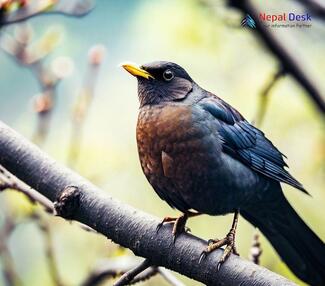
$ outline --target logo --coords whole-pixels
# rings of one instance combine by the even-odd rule
[[[268,14],[262,11],[259,15],[259,20],[264,26],[274,28],[309,28],[313,25],[311,24],[312,20],[311,16],[309,13],[303,14],[299,14],[291,12],[286,12],[278,14]]]
[[[256,21],[261,25],[271,28],[310,28],[312,25],[312,16],[308,13],[303,14],[299,14],[292,12],[285,12],[277,14],[269,14],[264,12],[260,12],[259,15],[256,15],[256,19],[255,21],[252,16],[248,14],[242,19],[241,24],[242,27],[248,27],[254,29],[256,28]]]
[[[252,28],[252,29],[256,28],[256,24],[253,18],[248,14],[246,14],[246,15],[241,22],[241,26],[246,27]]]

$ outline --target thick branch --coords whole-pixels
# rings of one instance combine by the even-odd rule
[[[61,166],[35,146],[0,121],[0,164],[19,178],[52,201],[58,200],[56,204],[56,211],[63,217],[76,220],[86,224],[119,244],[132,250],[136,255],[144,257],[150,260],[152,264],[166,267],[208,285],[237,285],[245,283],[247,285],[295,285],[294,283],[264,268],[235,256],[231,256],[218,272],[216,269],[217,262],[223,252],[219,249],[210,255],[198,265],[199,256],[208,243],[190,234],[181,234],[174,245],[171,233],[171,225],[164,225],[157,234],[156,227],[160,221],[156,218],[133,208],[106,195],[96,187],[72,171]]]
[[[297,81],[307,92],[310,96],[310,97],[321,112],[325,115],[325,104],[323,98],[324,98],[321,92],[314,82],[310,75],[306,73],[304,66],[300,63],[298,58],[294,56],[291,52],[290,47],[285,46],[277,36],[268,28],[258,21],[256,21],[256,30],[266,45],[269,49],[278,59],[282,65],[285,72],[290,73]],[[259,13],[257,9],[254,5],[251,0],[229,0],[230,4],[240,9],[243,13],[252,15],[255,19],[259,19]]]

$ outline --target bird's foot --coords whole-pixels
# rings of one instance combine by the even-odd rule
[[[174,242],[175,242],[178,235],[184,232],[190,232],[190,230],[187,226],[186,228],[186,223],[188,218],[188,214],[184,214],[178,217],[165,217],[162,222],[158,224],[157,228],[157,232],[159,232],[160,228],[166,223],[173,223],[173,231],[172,229],[173,238]]]
[[[214,239],[209,240],[208,245],[208,247],[201,254],[199,259],[199,263],[210,253],[217,249],[221,248],[222,246],[226,246],[224,250],[223,254],[219,260],[217,265],[217,269],[219,270],[221,266],[227,259],[230,255],[232,253],[236,255],[240,255],[239,254],[236,249],[235,242],[235,233],[232,229],[227,235],[225,238],[218,240],[220,239]]]
[[[201,254],[199,259],[199,263],[201,263],[201,261],[207,257],[207,255],[217,249],[221,248],[222,246],[226,246],[223,252],[223,254],[219,260],[217,266],[217,270],[219,270],[221,266],[227,259],[230,255],[232,253],[239,256],[239,252],[238,254],[235,244],[235,241],[236,231],[238,219],[238,212],[235,212],[235,214],[232,226],[229,232],[225,238],[218,240],[220,239],[210,239],[208,242],[208,246]]]

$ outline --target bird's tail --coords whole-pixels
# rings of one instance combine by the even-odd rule
[[[297,277],[311,285],[316,285],[318,286],[325,285],[325,245],[309,227],[304,222],[294,210],[281,192],[281,195],[269,205],[266,207],[252,208],[241,211],[242,216],[258,228],[267,238],[271,243],[282,259]]]

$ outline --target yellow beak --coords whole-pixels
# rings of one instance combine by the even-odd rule
[[[154,79],[154,77],[149,73],[143,69],[139,68],[132,64],[122,64],[122,67],[127,71],[134,76],[139,76],[147,79],[151,78]]]

